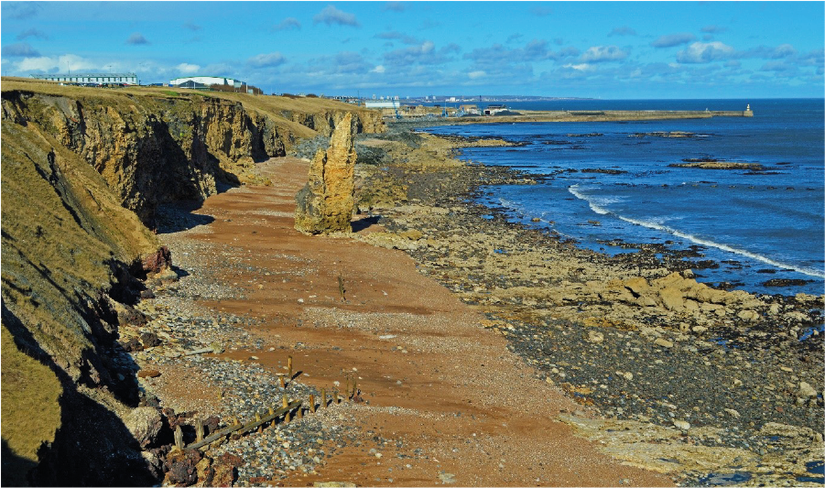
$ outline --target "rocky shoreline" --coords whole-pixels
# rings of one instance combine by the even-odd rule
[[[380,187],[389,174],[406,185],[408,200],[401,206],[370,209],[382,215],[381,224],[403,238],[375,243],[404,249],[417,260],[420,269],[490,317],[492,327],[507,338],[510,346],[549,383],[558,385],[581,404],[595,406],[605,417],[604,424],[580,424],[583,435],[605,441],[611,454],[633,463],[672,474],[683,484],[795,485],[821,482],[823,366],[821,324],[822,296],[757,296],[708,288],[692,281],[690,251],[670,253],[660,260],[642,246],[640,252],[611,257],[583,250],[546,233],[509,222],[503,212],[473,203],[488,184],[534,184],[534,179],[514,171],[471,164],[431,171],[393,169],[368,173],[364,187]],[[671,430],[658,441],[669,458],[665,463],[656,459],[657,454],[640,449],[648,432],[663,428]],[[635,432],[636,436],[610,436],[616,430]]]
[[[439,282],[477,313],[485,314],[484,327],[506,340],[506,347],[521,358],[536,397],[554,389],[579,405],[555,410],[577,435],[598,443],[607,454],[627,465],[665,474],[681,485],[821,485],[822,424],[822,334],[810,327],[821,321],[822,298],[806,296],[755,296],[698,286],[687,271],[689,251],[654,256],[660,248],[612,258],[509,221],[501,209],[490,209],[474,202],[488,184],[536,184],[535,176],[454,160],[455,150],[470,144],[504,144],[503,140],[449,140],[405,132],[363,137],[355,145],[369,148],[372,163],[357,165],[361,215],[355,233],[331,239],[402,250],[414,258],[419,272]],[[319,378],[313,368],[282,387],[276,373],[286,370],[286,355],[338,354],[345,341],[339,333],[325,347],[310,339],[322,327],[362,329],[385,314],[357,317],[349,301],[339,311],[335,299],[305,287],[319,271],[305,254],[274,254],[289,267],[266,264],[238,239],[251,239],[264,215],[292,220],[280,206],[260,208],[237,224],[247,237],[212,236],[214,224],[234,229],[237,213],[169,206],[159,209],[158,223],[163,242],[174,251],[176,272],[149,282],[152,297],[136,306],[149,320],[121,326],[121,344],[132,344],[131,360],[140,368],[141,402],[155,417],[149,424],[183,425],[187,443],[194,438],[194,418],[208,419],[214,427],[265,409],[287,392],[291,397],[320,397]],[[489,484],[491,478],[460,478],[444,461],[466,442],[450,445],[452,436],[436,435],[415,442],[379,426],[387,417],[420,419],[408,406],[381,406],[366,382],[365,404],[346,402],[292,423],[277,423],[257,434],[233,437],[210,450],[208,458],[169,456],[170,446],[161,431],[129,427],[153,448],[144,455],[166,484],[302,485],[315,480],[353,481],[359,484]],[[404,340],[386,328],[369,329],[404,362],[428,347],[443,347],[448,328],[436,335],[439,346],[421,346],[428,341],[417,331]],[[285,302],[266,314],[246,307],[286,294]],[[233,188],[231,201],[243,203],[256,189]],[[399,390],[418,381],[403,377],[386,381]],[[460,414],[434,414],[440,425],[455,422]],[[186,355],[187,352],[211,347],[225,351],[220,354]],[[312,309],[313,303],[327,300],[333,312]],[[526,467],[515,478],[492,478],[524,484]],[[524,459],[501,458],[499,471]],[[539,453],[527,468],[549,461]],[[344,370],[334,368],[343,392]],[[614,483],[638,484],[629,475]],[[500,388],[485,381],[475,388]]]

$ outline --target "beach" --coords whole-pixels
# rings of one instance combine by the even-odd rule
[[[165,208],[158,234],[172,251],[180,279],[155,283],[154,297],[139,304],[162,343],[132,355],[140,368],[160,373],[140,380],[148,402],[205,417],[249,416],[279,401],[284,392],[275,373],[284,373],[289,355],[301,373],[286,385],[289,396],[320,398],[320,389],[344,391],[351,381],[357,381],[361,402],[347,400],[288,424],[281,424],[227,442],[215,452],[239,456],[238,485],[272,484],[303,485],[317,481],[345,481],[363,485],[588,485],[749,484],[796,485],[820,480],[822,385],[821,334],[799,342],[800,324],[815,321],[822,298],[803,295],[765,300],[741,293],[701,291],[685,269],[670,269],[645,252],[614,259],[517,224],[472,200],[483,185],[535,183],[529,174],[455,161],[459,146],[503,143],[403,134],[362,137],[358,143],[385,164],[361,164],[358,170],[361,214],[355,218],[353,235],[305,237],[292,229],[293,195],[306,179],[306,160],[282,158],[255,165],[273,184],[236,188],[207,199],[203,206]],[[176,357],[218,341],[224,353]],[[754,314],[774,318],[751,323]]]

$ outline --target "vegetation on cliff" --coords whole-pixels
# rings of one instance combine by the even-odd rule
[[[119,323],[142,319],[131,307],[144,289],[141,259],[157,250],[161,243],[150,230],[157,205],[174,200],[200,200],[218,191],[219,185],[254,181],[250,168],[257,161],[284,154],[300,139],[330,134],[336,122],[352,111],[358,130],[382,131],[380,115],[324,99],[296,100],[228,93],[167,93],[163,90],[138,87],[116,90],[73,87],[23,80],[3,79],[2,92],[2,237],[3,415],[3,484],[153,484],[153,479],[127,426],[121,420],[140,402],[135,377],[136,369],[117,342]],[[26,422],[14,415],[25,413]]]

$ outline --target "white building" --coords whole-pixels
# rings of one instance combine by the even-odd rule
[[[190,77],[181,77],[170,80],[169,85],[171,87],[186,88],[207,88],[213,85],[227,85],[237,89],[248,84],[243,81],[227,77],[199,76],[192,76]]]
[[[397,100],[386,100],[378,101],[366,100],[365,103],[366,108],[387,108],[396,109],[400,108],[400,102]]]
[[[137,85],[139,82],[135,73],[88,73],[58,74],[32,74],[31,77],[35,79],[69,83],[102,85],[109,84],[122,84]]]

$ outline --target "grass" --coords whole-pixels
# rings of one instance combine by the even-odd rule
[[[8,460],[4,451],[3,467],[11,470],[11,478],[8,473],[3,474],[4,484],[9,483],[15,486],[23,486],[27,484],[25,477],[25,466],[38,461],[37,452],[43,442],[51,443],[61,422],[61,411],[58,400],[62,392],[62,388],[55,374],[46,366],[21,352],[14,343],[11,333],[3,325],[2,330],[2,372],[0,379],[2,386],[2,440],[14,456]]]

